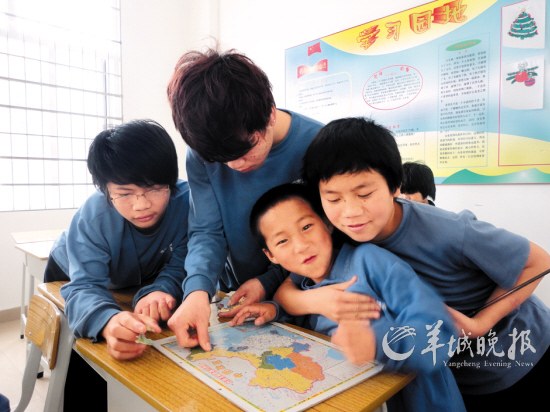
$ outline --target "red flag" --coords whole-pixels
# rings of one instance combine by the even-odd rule
[[[309,56],[315,53],[321,53],[321,47],[320,42],[317,43],[313,45],[309,46],[308,47],[308,56]]]

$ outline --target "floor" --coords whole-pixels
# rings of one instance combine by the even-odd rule
[[[7,397],[10,401],[10,405],[13,410],[18,403],[21,393],[21,386],[23,373],[26,361],[26,347],[25,340],[20,338],[20,324],[19,320],[0,323],[0,393]],[[28,412],[42,412],[44,407],[48,384],[49,376],[49,371],[45,370],[43,378],[38,379],[29,405],[26,410]]]

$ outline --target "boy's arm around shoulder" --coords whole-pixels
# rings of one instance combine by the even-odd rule
[[[375,299],[367,295],[358,293],[348,292],[346,290],[357,281],[357,277],[353,276],[347,281],[304,291],[297,286],[292,280],[289,275],[275,293],[274,298],[284,309],[289,315],[296,316],[300,316],[312,314],[320,314],[336,322],[346,319],[350,320],[378,318],[380,309]]]
[[[541,278],[518,290],[506,297],[482,310],[471,319],[466,316],[459,313],[454,314],[459,329],[471,334],[471,337],[481,336],[488,332],[495,324],[512,311],[521,305],[524,301],[530,297],[538,285],[543,279]],[[512,288],[528,281],[544,271],[550,268],[550,255],[543,249],[535,243],[529,242],[530,250],[524,267]],[[508,290],[497,286],[491,295],[488,300],[489,301],[498,297],[505,293]]]

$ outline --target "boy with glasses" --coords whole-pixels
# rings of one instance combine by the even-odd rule
[[[90,196],[74,216],[68,230],[63,233],[53,246],[45,273],[45,281],[70,280],[60,291],[66,302],[65,311],[70,326],[76,336],[90,338],[96,341],[102,338],[106,340],[111,355],[117,359],[130,359],[141,355],[147,346],[135,342],[137,336],[150,328],[160,331],[157,321],[166,321],[182,298],[182,283],[185,277],[184,264],[187,248],[188,184],[178,179],[177,155],[172,139],[158,123],[146,120],[137,120],[103,131],[97,135],[90,147],[87,163],[94,182],[99,191]],[[134,298],[134,313],[121,311],[109,290],[138,286],[148,284],[137,292]]]
[[[45,272],[44,281],[71,280],[61,288],[61,294],[65,300],[65,312],[69,325],[76,337],[90,338],[95,341],[105,339],[110,355],[119,360],[138,358],[148,347],[136,341],[137,337],[149,330],[160,332],[159,321],[166,321],[182,299],[182,284],[185,277],[184,263],[187,251],[187,222],[189,207],[188,183],[178,179],[177,155],[174,143],[163,127],[152,120],[135,120],[101,132],[95,138],[90,147],[87,162],[94,184],[100,190],[90,196],[75,214],[69,228],[61,235],[52,248]],[[76,355],[71,358],[65,389],[65,410],[77,410],[83,403],[75,394],[80,393],[82,385],[95,385],[96,395],[85,405],[91,410],[104,410],[106,406],[106,389],[103,381]],[[143,286],[136,293],[133,302],[134,312],[122,311],[109,290]]]

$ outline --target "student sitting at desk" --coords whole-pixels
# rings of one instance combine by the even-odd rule
[[[91,144],[87,162],[94,183],[99,191],[90,196],[74,216],[69,227],[54,244],[45,271],[45,281],[71,280],[60,289],[65,302],[65,312],[69,325],[76,337],[90,338],[95,341],[105,338],[110,355],[119,360],[136,358],[146,350],[147,346],[136,342],[136,338],[149,329],[160,333],[159,321],[166,321],[182,299],[182,284],[186,274],[184,267],[187,249],[187,222],[189,207],[188,183],[178,179],[177,155],[174,143],[162,126],[151,120],[137,120],[100,132]],[[134,312],[122,311],[109,290],[131,287],[145,285],[134,295]],[[73,356],[69,370],[71,375]]]
[[[449,359],[445,345],[435,348],[432,357],[432,335],[444,342],[456,334],[453,320],[436,292],[422,282],[409,265],[387,251],[371,244],[356,245],[346,244],[334,247],[329,228],[315,210],[304,186],[299,184],[284,184],[267,191],[254,205],[250,218],[250,227],[260,243],[265,254],[272,263],[280,265],[291,272],[290,278],[301,290],[316,289],[324,286],[343,282],[357,274],[357,282],[350,287],[350,291],[366,294],[384,302],[386,307],[381,311],[380,318],[371,321],[351,320],[340,322],[361,327],[365,324],[370,336],[362,347],[367,361],[375,359],[385,364],[386,369],[418,372],[417,378],[388,402],[391,411],[465,411],[462,399],[453,375],[443,362]],[[243,307],[231,321],[233,325],[240,324],[250,316],[257,317],[256,325],[273,320],[277,312],[276,305],[271,303],[260,303]],[[339,324],[321,315],[311,314],[307,320],[307,327],[323,334],[332,335]],[[393,353],[386,349],[386,337],[393,342],[389,344]],[[407,331],[414,331],[417,335],[411,334],[407,337]],[[411,356],[400,356],[409,352]],[[398,333],[405,339],[397,338]]]

